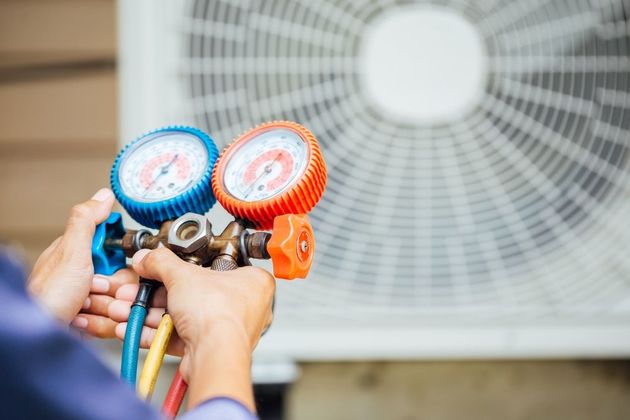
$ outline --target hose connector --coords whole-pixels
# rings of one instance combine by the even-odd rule
[[[148,310],[150,301],[154,293],[161,285],[161,283],[155,280],[151,280],[143,278],[140,278],[139,289],[135,299],[132,306],[139,306],[144,308]]]

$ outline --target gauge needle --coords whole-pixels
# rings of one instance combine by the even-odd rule
[[[158,180],[159,178],[168,173],[169,170],[173,163],[177,160],[179,154],[175,154],[171,161],[161,168],[159,173],[153,180],[145,190],[143,197],[145,197]]]
[[[260,176],[253,181],[247,189],[245,195],[244,193],[244,198],[247,198],[252,191],[253,191],[254,187],[263,177],[272,172],[273,166],[273,165],[278,159],[282,154],[282,152],[278,152],[278,153],[271,162],[270,162],[265,166],[263,171]]]

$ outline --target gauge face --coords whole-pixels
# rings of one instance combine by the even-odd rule
[[[133,200],[146,203],[162,201],[179,195],[195,185],[202,177],[208,166],[208,152],[202,140],[191,134],[176,131],[170,132],[166,131],[146,136],[128,149],[123,157],[119,168],[118,175],[123,193]]]
[[[282,128],[276,128],[261,133],[251,138],[233,151],[226,164],[223,183],[227,192],[235,198],[243,201],[250,202],[265,200],[273,197],[283,192],[300,179],[304,172],[309,159],[309,151],[307,143],[296,132]]]

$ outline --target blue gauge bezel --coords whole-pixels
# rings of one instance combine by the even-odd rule
[[[166,126],[146,133],[140,136],[123,148],[116,158],[111,171],[110,180],[113,192],[120,203],[134,220],[146,227],[157,229],[165,221],[174,219],[188,212],[203,214],[207,212],[216,202],[211,185],[212,175],[219,152],[214,142],[210,136],[199,129],[187,126]],[[208,155],[208,166],[203,174],[197,182],[182,193],[162,201],[154,202],[143,202],[135,200],[124,193],[119,178],[119,171],[124,157],[135,145],[144,140],[149,136],[170,132],[177,132],[192,135],[199,139],[205,147]]]

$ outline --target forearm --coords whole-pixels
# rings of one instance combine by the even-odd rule
[[[251,347],[246,333],[230,324],[214,325],[210,330],[191,351],[189,382],[189,407],[194,407],[210,398],[223,397],[230,397],[244,404],[251,412],[255,412],[255,406],[251,378]]]

